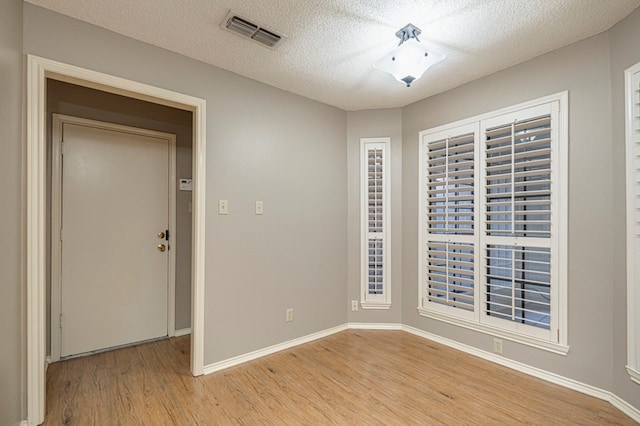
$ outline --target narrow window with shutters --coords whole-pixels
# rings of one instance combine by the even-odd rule
[[[369,138],[361,140],[361,228],[362,238],[361,255],[362,259],[361,306],[365,309],[388,309],[391,304],[389,262],[390,247],[389,226],[389,138]]]
[[[420,298],[419,312],[426,316],[562,353],[567,352],[566,341],[566,153],[567,147],[566,114],[560,114],[561,104],[566,106],[567,92],[425,131],[420,134],[421,189],[420,212],[421,221]]]
[[[626,217],[627,233],[627,334],[628,338],[627,351],[627,370],[631,379],[640,385],[640,63],[639,63],[625,71],[626,107]]]

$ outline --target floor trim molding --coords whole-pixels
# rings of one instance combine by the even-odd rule
[[[174,331],[174,336],[172,337],[178,337],[187,335],[191,334],[191,327],[177,330]]]
[[[608,402],[634,420],[640,423],[640,409],[636,408],[611,392],[550,372],[516,361],[457,342],[407,325],[403,325],[402,330],[415,335],[435,342],[506,367],[582,393]]]
[[[403,325],[399,323],[348,323],[347,325],[348,329],[353,329],[374,330],[402,330]]]
[[[323,338],[328,336],[345,330],[348,328],[346,324],[343,324],[338,326],[304,336],[265,348],[254,351],[211,364],[205,366],[203,371],[205,375],[209,374],[234,366],[268,355],[287,349],[306,343]]]

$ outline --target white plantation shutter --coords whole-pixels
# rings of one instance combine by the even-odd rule
[[[547,115],[522,121],[516,121],[486,130],[485,134],[486,182],[486,228],[488,235],[504,235],[546,237],[550,236],[551,191],[551,116]]]
[[[465,235],[472,235],[474,231],[474,152],[475,132],[427,142],[427,170],[428,174],[427,191],[427,199],[429,208],[428,217],[428,228],[430,233],[441,233]]]
[[[460,126],[424,136],[422,140],[421,152],[422,168],[426,174],[423,187],[423,206],[424,228],[427,234],[422,243],[424,247],[422,263],[423,271],[422,306],[445,312],[455,311],[454,315],[469,316],[475,309],[475,230],[476,175],[475,170],[476,154],[477,124]]]
[[[389,138],[361,139],[362,163],[361,191],[362,205],[362,232],[363,236],[362,251],[363,262],[362,295],[361,305],[365,308],[387,308],[390,302],[389,275],[389,228],[388,223],[389,197],[388,190],[389,184],[388,157]]]
[[[626,71],[626,161],[627,177],[626,181],[627,209],[627,309],[628,356],[627,369],[632,380],[640,384],[640,63]]]
[[[557,338],[557,321],[551,314],[551,306],[557,296],[552,280],[552,258],[558,256],[556,246],[552,240],[552,217],[557,217],[558,194],[556,180],[558,141],[559,103],[555,102],[510,113],[484,120],[481,125],[482,151],[484,161],[483,176],[483,230],[481,237],[484,258],[482,272],[483,293],[483,322],[544,338]]]
[[[550,311],[550,292],[551,278],[549,265],[550,261],[549,249],[532,247],[487,245],[486,253],[486,313],[491,316],[545,329],[549,329]]]
[[[566,353],[566,216],[567,112],[560,113],[560,105],[567,105],[566,92],[420,133],[420,248],[419,313],[429,317],[501,336],[561,353]],[[640,179],[638,179],[638,228],[640,232]]]
[[[427,286],[426,295],[428,302],[439,304],[471,311],[474,311],[474,248],[473,244],[443,242],[432,242],[428,242]]]

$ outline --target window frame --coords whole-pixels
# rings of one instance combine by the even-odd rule
[[[567,331],[568,325],[567,301],[568,273],[567,257],[568,233],[568,90],[551,95],[472,117],[422,131],[419,134],[419,258],[419,301],[417,311],[423,316],[563,355],[569,352]],[[558,194],[555,198],[557,205],[551,212],[557,217],[552,222],[553,233],[550,244],[556,247],[551,260],[553,275],[555,302],[552,302],[551,311],[557,332],[545,334],[523,332],[506,321],[500,326],[500,322],[482,320],[486,316],[480,306],[485,297],[484,269],[485,250],[491,239],[486,237],[485,222],[479,218],[487,212],[484,200],[485,190],[485,161],[483,127],[488,128],[484,123],[494,118],[554,103],[558,104],[556,133],[558,140],[553,147],[552,161],[558,161],[552,170],[555,176],[551,190]],[[474,244],[476,256],[474,313],[472,318],[467,314],[458,315],[461,309],[441,309],[425,301],[425,269],[427,262],[425,245],[433,235],[428,233],[426,227],[428,206],[424,194],[427,178],[425,140],[437,134],[446,134],[462,127],[477,125],[475,168]],[[519,241],[518,237],[513,245],[526,247],[525,236]]]
[[[390,309],[391,303],[391,265],[390,258],[391,250],[390,219],[391,215],[390,190],[390,145],[391,141],[390,137],[380,137],[376,138],[360,138],[360,199],[361,263],[361,287],[360,304],[363,309]],[[382,151],[382,170],[383,182],[382,189],[383,193],[382,198],[382,225],[383,257],[382,262],[383,280],[382,295],[374,295],[368,293],[368,272],[369,268],[368,257],[369,243],[368,212],[368,150],[373,147],[380,147]]]
[[[636,168],[640,165],[640,160],[634,161],[637,152],[640,148],[640,139],[634,142],[634,133],[640,130],[640,123],[634,129],[634,122],[640,119],[640,99],[636,100],[636,91],[640,91],[640,63],[625,70],[625,125],[626,205],[626,231],[627,307],[627,362],[626,369],[632,381],[640,384],[640,325],[640,274],[636,269],[636,259],[640,254],[640,233],[633,232],[637,226],[636,221],[640,216],[640,212],[636,212],[635,203],[635,182],[640,182],[640,172],[636,172]]]

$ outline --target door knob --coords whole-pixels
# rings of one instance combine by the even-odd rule
[[[166,246],[163,244],[159,244],[157,247],[158,251],[163,252],[166,250]]]
[[[157,236],[160,240],[161,239],[165,238],[165,233],[163,232],[158,232]]]

